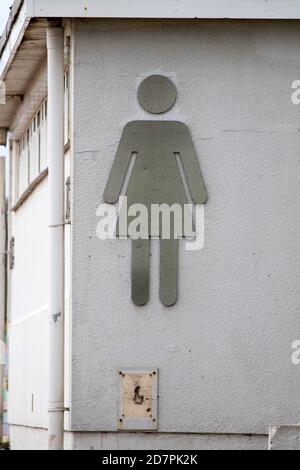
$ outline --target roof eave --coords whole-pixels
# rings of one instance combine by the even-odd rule
[[[23,4],[23,0],[15,0],[10,10],[10,13],[4,30],[0,38],[0,57],[7,43],[14,24],[16,20],[21,8]]]
[[[15,0],[3,35],[0,39],[0,80],[5,81],[9,70],[24,40],[27,29],[36,19],[61,18],[114,18],[169,19],[278,19],[290,20],[295,19],[300,19],[300,0],[294,0],[242,0],[229,0],[220,3],[220,0],[168,0],[133,0],[129,1],[123,0]],[[0,122],[0,127],[10,127],[4,123],[12,121],[11,114],[17,105],[12,100],[18,99],[17,95],[8,97],[10,101],[3,111],[10,118],[5,121]]]
[[[219,0],[170,0],[131,0],[130,3],[124,0],[38,0],[14,0],[10,15],[4,32],[0,39],[0,80],[4,70],[3,61],[3,56],[10,55],[21,40],[24,32],[31,18],[132,18],[189,19],[193,18],[203,19],[300,19],[300,4],[299,0],[253,0],[228,0],[220,4]]]
[[[27,0],[15,0],[4,32],[0,39],[0,80],[4,80],[7,71],[22,40],[24,34],[26,30],[31,18],[28,14],[27,5]]]
[[[228,0],[224,1],[216,0],[132,0],[85,0],[28,0],[33,16],[40,17],[89,18],[147,18],[176,19],[206,18],[219,19],[223,18],[236,19],[300,19],[300,0]]]

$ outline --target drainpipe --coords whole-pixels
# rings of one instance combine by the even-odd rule
[[[5,191],[5,159],[0,157],[0,449],[3,442],[3,425],[4,399],[3,395],[4,387],[4,375],[5,353],[5,345],[4,341],[5,327],[5,300],[6,296],[5,289],[6,283],[5,279],[6,247],[6,214]]]
[[[48,443],[49,450],[62,450],[64,446],[64,322],[64,228],[65,221],[64,216],[64,32],[60,21],[49,21],[47,32],[48,66],[48,160],[49,174],[48,178],[49,196],[49,263],[50,267],[49,286],[49,400]]]

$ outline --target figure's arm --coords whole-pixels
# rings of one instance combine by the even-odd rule
[[[116,203],[120,195],[121,190],[125,179],[132,154],[134,150],[131,144],[131,137],[128,124],[124,129],[113,164],[109,178],[106,187],[104,194],[104,198],[106,203],[112,204]]]
[[[179,151],[180,157],[182,162],[188,185],[192,199],[195,204],[204,204],[207,200],[207,193],[205,187],[198,160],[192,140],[190,133],[187,127],[184,125],[182,128],[182,132],[180,141],[179,146],[180,150]]]

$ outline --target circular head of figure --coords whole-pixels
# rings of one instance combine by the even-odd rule
[[[144,109],[150,113],[155,114],[161,114],[166,112],[170,110],[174,105],[176,101],[177,97],[177,91],[175,86],[172,81],[168,78],[164,76],[158,75],[154,75],[145,79],[141,84],[138,90],[138,99],[140,104]]]

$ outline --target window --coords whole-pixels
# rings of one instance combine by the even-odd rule
[[[32,121],[30,125],[20,140],[19,144],[18,167],[18,174],[17,197],[21,196],[35,179],[46,169],[47,165],[47,101],[46,99]]]
[[[16,203],[30,186],[48,166],[47,153],[47,98],[41,106],[33,118],[29,126],[26,130],[18,143],[18,148],[16,152],[15,182],[16,187],[15,194]],[[66,71],[64,81],[64,143],[67,148],[70,140],[70,76],[68,71]]]
[[[70,84],[70,79],[69,72],[67,71],[65,72],[64,87],[64,143],[66,146],[69,142],[70,138]]]

